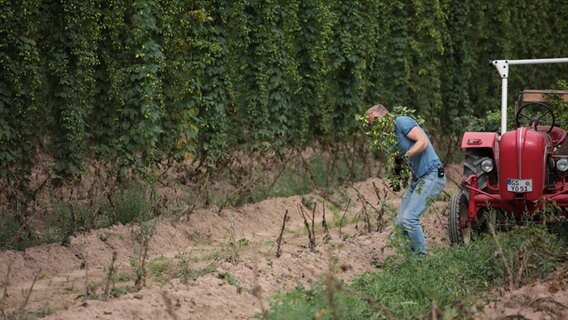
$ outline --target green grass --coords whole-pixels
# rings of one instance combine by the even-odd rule
[[[298,169],[296,168],[286,168],[281,176],[276,179],[268,196],[271,197],[286,197],[299,194],[306,194],[313,190],[312,184],[308,177],[302,177]],[[262,186],[262,188],[255,193],[254,200],[259,201],[264,200],[266,197],[264,190],[267,186]]]
[[[337,187],[343,185],[348,181],[358,181],[370,176],[368,165],[360,156],[351,160],[352,155],[338,149],[331,156],[320,149],[315,152],[313,156],[305,159],[305,163],[298,157],[293,158],[281,174],[272,178],[267,178],[264,169],[259,168],[249,180],[256,181],[242,190],[217,188],[205,189],[205,195],[195,191],[193,187],[185,189],[183,185],[177,185],[185,191],[183,199],[165,199],[171,203],[157,205],[159,200],[154,198],[155,185],[144,180],[134,179],[113,188],[112,193],[96,193],[86,201],[79,197],[63,200],[61,196],[47,195],[45,205],[51,208],[39,226],[26,226],[30,231],[26,232],[15,218],[15,213],[8,211],[7,206],[0,207],[0,216],[4,222],[0,229],[0,247],[21,250],[38,244],[57,242],[65,244],[71,235],[95,229],[102,228],[119,223],[126,225],[135,222],[141,222],[154,218],[156,214],[165,214],[174,201],[177,208],[181,205],[175,201],[181,201],[192,207],[193,203],[197,203],[196,208],[206,207],[212,204],[227,206],[239,206],[245,203],[257,202],[274,197],[286,197],[296,195],[307,195],[316,189],[330,196],[337,196]],[[337,212],[342,212],[345,199],[339,199]],[[214,178],[222,182],[230,177],[221,175]],[[274,173],[278,173],[283,167],[271,167]],[[304,196],[307,203],[316,201],[308,196]],[[223,182],[217,185],[224,186]]]
[[[162,256],[158,257],[159,258],[154,259],[148,263],[148,268],[153,277],[159,277],[166,273],[170,267],[170,261],[166,258]]]
[[[256,202],[273,197],[286,197],[296,195],[305,195],[311,192],[315,189],[319,189],[329,193],[333,193],[335,187],[351,180],[360,181],[372,175],[365,167],[363,163],[358,159],[352,163],[349,158],[336,155],[336,160],[320,152],[305,160],[307,165],[299,164],[289,165],[275,181],[270,181],[271,187],[270,191],[267,195],[266,191],[269,186],[265,184],[260,184],[251,190],[251,199]],[[260,171],[257,173],[262,175],[265,173]]]
[[[191,280],[194,281],[200,277],[210,273],[216,272],[216,268],[217,268],[215,264],[212,263],[207,265],[207,266],[203,268],[197,269],[192,268],[187,265],[183,265],[185,266],[179,270],[178,274],[178,278],[179,278],[185,281]]]
[[[424,318],[435,305],[441,314],[449,317],[466,318],[471,316],[470,312],[478,303],[484,292],[492,288],[505,285],[506,276],[501,257],[495,254],[496,250],[495,242],[488,236],[467,246],[455,246],[434,250],[434,256],[420,259],[408,253],[395,254],[384,262],[381,269],[358,276],[349,285],[335,280],[333,287],[328,283],[314,283],[308,288],[299,286],[291,292],[276,296],[268,315],[268,319],[411,319]],[[567,247],[566,243],[539,227],[525,227],[499,236],[499,241],[515,279],[519,278],[518,274],[521,267],[520,252],[525,252],[525,271],[520,278],[524,283],[534,279],[543,277],[559,267]]]
[[[134,221],[147,220],[148,218],[153,216],[152,210],[152,206],[145,193],[144,187],[136,184],[132,184],[114,194],[115,220],[123,224],[127,224]]]
[[[27,312],[27,317],[24,318],[26,319],[39,319],[44,318],[53,314],[54,312],[53,308],[46,304],[44,306],[39,309]]]
[[[227,272],[219,272],[217,276],[218,276],[219,279],[223,279],[224,280],[230,285],[232,285],[236,287],[237,291],[239,294],[242,292],[242,288],[238,279],[233,275]]]
[[[125,282],[134,280],[134,275],[132,274],[127,273],[123,272],[118,272],[113,275],[113,281],[120,282]]]
[[[0,247],[7,247],[12,248],[18,250],[23,250],[26,248],[34,246],[42,242],[39,239],[32,236],[26,236],[19,233],[21,229],[21,225],[13,215],[5,214],[0,214],[0,218],[2,222],[0,225]]]
[[[0,217],[4,222],[0,227],[0,247],[6,247],[21,250],[37,245],[56,242],[65,243],[70,235],[95,229],[107,227],[117,222],[127,224],[136,221],[145,221],[155,217],[152,208],[152,203],[147,194],[145,187],[140,184],[133,183],[115,192],[112,196],[112,205],[104,195],[96,195],[93,201],[83,201],[75,200],[63,201],[57,198],[50,199],[52,210],[43,222],[42,226],[31,228],[33,232],[26,233],[13,214],[6,212],[0,212]]]
[[[116,298],[131,292],[131,289],[127,287],[123,286],[118,286],[120,287],[113,287],[110,291],[110,296],[114,298]]]

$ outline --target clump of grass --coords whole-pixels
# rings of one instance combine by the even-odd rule
[[[153,217],[152,206],[143,187],[139,185],[131,185],[117,192],[113,197],[115,221],[125,224],[135,221],[145,220],[148,217]]]
[[[333,187],[344,183],[348,181],[360,181],[370,176],[371,172],[366,168],[364,159],[356,157],[354,159],[352,154],[348,154],[346,150],[337,150],[332,156],[322,150],[318,150],[310,158],[304,158],[300,153],[291,158],[291,164],[284,168],[280,174],[272,181],[265,183],[260,183],[252,188],[251,193],[251,199],[256,202],[272,197],[286,197],[294,195],[305,195],[311,192],[315,189],[319,189],[328,194],[334,193]],[[264,170],[259,170],[256,174],[265,175]]]
[[[249,246],[249,240],[245,238],[242,238],[238,240],[234,240],[234,231],[231,231],[230,240],[222,245],[219,251],[214,252],[206,257],[206,260],[211,260],[229,262],[236,265],[240,262],[240,254],[241,250]]]
[[[119,286],[117,287],[113,287],[110,291],[110,297],[115,298],[116,298],[131,292],[131,290],[129,287],[123,286]]]
[[[154,259],[148,263],[148,270],[150,271],[151,275],[155,277],[159,277],[166,273],[170,267],[170,261],[166,258],[162,256],[159,257],[155,259]]]
[[[116,282],[125,282],[133,280],[133,275],[128,273],[122,272],[120,273],[115,273],[112,280]]]
[[[236,287],[237,291],[239,294],[242,292],[242,288],[238,279],[233,275],[227,272],[219,272],[218,274],[218,278],[221,279],[225,280],[229,285],[232,285]]]
[[[19,232],[22,228],[22,225],[17,220],[15,216],[8,213],[0,211],[0,219],[2,222],[0,225],[0,248],[12,248],[16,250],[22,250],[29,247],[34,246],[42,242],[41,240],[35,237],[26,235]]]
[[[313,188],[311,182],[303,176],[294,168],[286,168],[283,172],[273,183],[270,193],[267,196],[264,191],[267,186],[260,186],[255,194],[254,201],[261,201],[268,197],[286,197],[298,194],[302,195],[310,192]]]
[[[148,256],[149,246],[150,241],[154,234],[156,227],[157,222],[155,218],[150,220],[149,218],[140,224],[140,226],[137,230],[133,230],[133,237],[137,244],[137,248],[134,249],[138,256],[135,259],[131,261],[131,265],[135,268],[136,273],[135,286],[136,290],[138,290],[146,284],[147,267],[146,265]]]
[[[53,314],[54,314],[54,309],[46,303],[39,309],[33,311],[29,311],[27,314],[29,319],[33,319],[44,318]]]
[[[153,209],[153,201],[149,195],[145,186],[133,183],[129,185],[125,185],[123,189],[118,189],[108,197],[101,194],[96,196],[90,201],[81,201],[76,199],[66,200],[58,198],[51,199],[52,205],[52,211],[41,228],[37,230],[37,237],[33,239],[19,239],[12,247],[22,249],[43,243],[59,242],[65,245],[69,243],[69,237],[74,234],[100,228],[107,227],[115,223],[125,224],[145,221],[154,216]],[[19,230],[20,226],[14,218],[6,220],[5,224],[0,227],[0,246],[10,243],[11,238],[15,237],[14,230]]]
[[[404,319],[423,318],[435,309],[441,316],[459,313],[459,317],[470,317],[479,295],[487,290],[506,284],[508,276],[505,271],[502,258],[495,254],[496,250],[495,240],[490,237],[485,237],[467,246],[454,246],[435,250],[433,257],[419,258],[408,253],[399,253],[384,262],[381,270],[364,274],[358,277],[350,284],[339,283],[331,301],[325,283],[316,283],[307,289],[301,286],[289,293],[276,297],[267,319],[311,319],[319,317],[334,319],[376,319],[391,318]],[[559,242],[556,236],[549,233],[543,227],[531,226],[516,229],[512,232],[497,236],[511,270],[516,279],[523,279],[519,284],[528,282],[545,276],[560,266],[567,244]]]
[[[190,280],[194,281],[200,277],[210,273],[216,272],[216,265],[212,263],[205,266],[207,267],[196,269],[188,267],[187,267],[183,269],[178,273],[178,277],[184,281],[188,281]]]

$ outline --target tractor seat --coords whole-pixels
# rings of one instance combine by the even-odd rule
[[[554,146],[557,146],[563,143],[567,136],[567,131],[562,128],[554,126],[550,132],[549,135],[551,139]],[[537,131],[545,133],[550,127],[551,126],[542,125],[538,125],[537,127]]]

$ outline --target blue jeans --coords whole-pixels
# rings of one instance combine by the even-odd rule
[[[436,168],[429,173],[422,177],[416,180],[412,180],[405,193],[402,200],[399,213],[396,218],[396,224],[403,228],[403,232],[410,238],[413,251],[425,256],[427,252],[425,244],[424,234],[419,220],[421,216],[426,210],[428,206],[436,195],[437,195],[443,190],[446,183],[446,177],[439,178]]]

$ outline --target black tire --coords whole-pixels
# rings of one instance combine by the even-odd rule
[[[478,178],[478,189],[483,190],[487,187],[488,179],[488,175],[481,171],[480,165],[482,161],[486,159],[488,156],[486,151],[477,149],[472,149],[466,151],[464,162],[463,179],[465,179],[471,175],[475,174]]]
[[[468,216],[468,201],[466,195],[462,192],[459,193],[453,195],[450,200],[449,207],[449,214],[448,218],[449,230],[449,237],[451,245],[456,244],[462,245],[468,243],[472,240],[474,231],[471,225],[466,228],[462,228],[462,220],[467,220]]]

